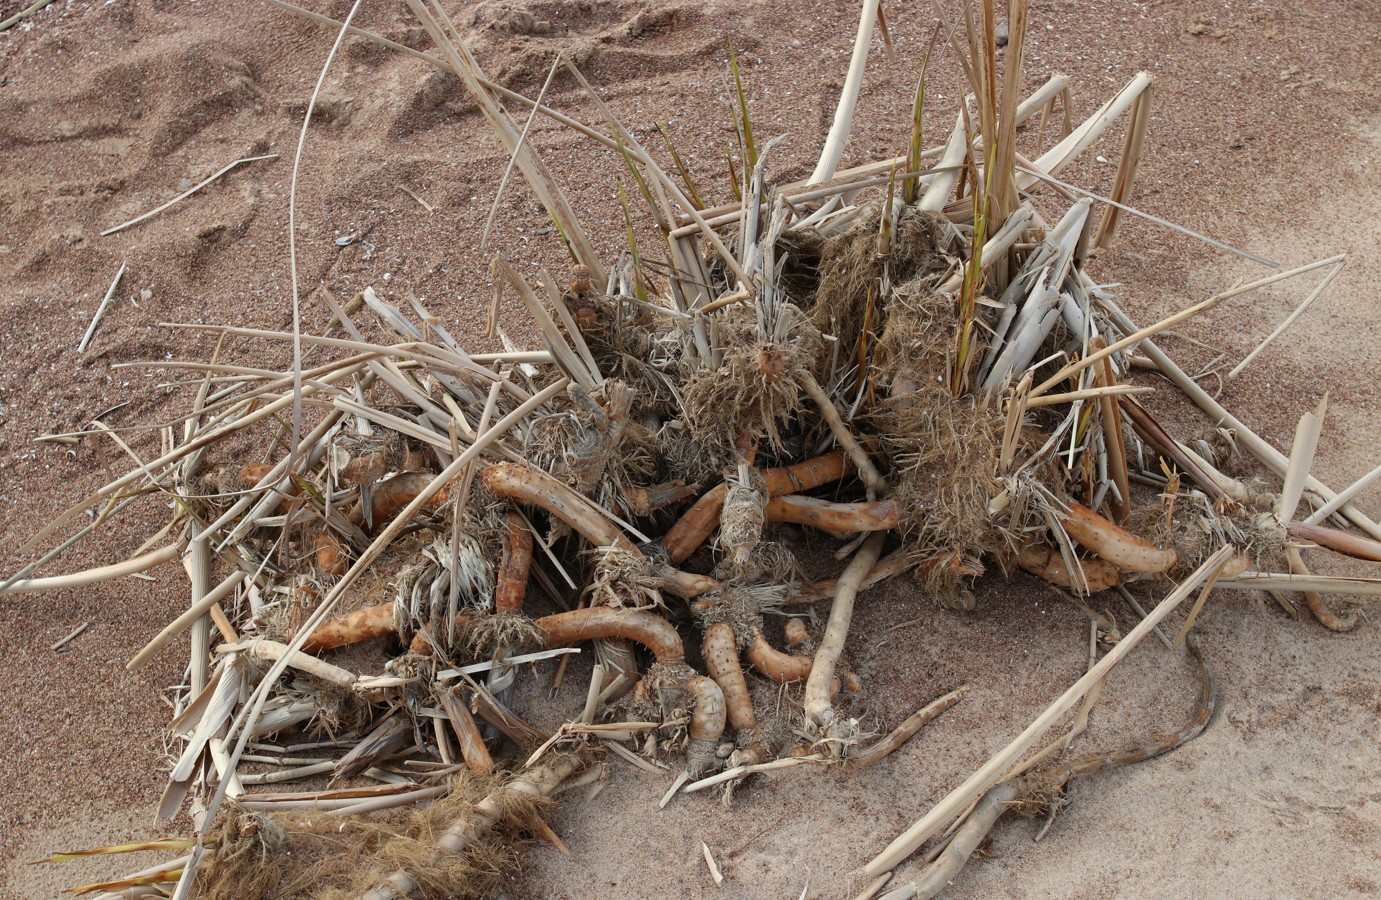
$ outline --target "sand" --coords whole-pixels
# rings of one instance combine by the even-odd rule
[[[128,462],[113,443],[35,444],[37,435],[76,428],[119,403],[108,424],[155,422],[186,404],[157,386],[165,376],[114,364],[211,353],[210,337],[159,327],[160,322],[225,322],[281,329],[290,323],[286,230],[289,165],[302,112],[333,35],[259,3],[57,2],[0,40],[0,573],[22,566],[21,542]],[[1085,114],[1141,68],[1156,76],[1155,112],[1136,202],[1148,210],[1289,265],[1347,250],[1351,265],[1312,311],[1222,392],[1223,401],[1276,446],[1288,446],[1297,416],[1331,391],[1317,474],[1337,488],[1376,465],[1381,439],[1374,382],[1380,331],[1376,159],[1381,152],[1381,83],[1373,70],[1381,9],[1335,0],[1289,9],[1262,3],[1089,4],[1052,0],[1034,5],[1027,68],[1032,85],[1056,70],[1072,76],[1078,113]],[[1219,594],[1199,625],[1222,686],[1219,713],[1205,736],[1165,759],[1074,784],[1073,802],[1038,845],[1033,822],[1008,820],[952,888],[951,896],[1355,896],[1381,892],[1381,658],[1374,616],[1345,636],[1287,617],[1264,595]],[[963,682],[973,693],[892,758],[865,772],[794,770],[744,784],[728,809],[709,796],[680,797],[659,814],[655,803],[669,782],[615,762],[609,787],[592,802],[571,801],[554,823],[573,852],[533,851],[532,895],[583,897],[852,896],[858,868],[1015,734],[1083,669],[1088,620],[1030,580],[985,581],[975,613],[941,612],[902,579],[863,596],[847,650],[866,688],[855,711],[882,726]],[[144,580],[0,600],[0,896],[34,898],[129,867],[100,862],[47,870],[21,864],[60,849],[159,835],[151,814],[164,777],[162,688],[181,679],[177,647],[134,675],[122,664],[186,602],[185,575],[168,565]],[[478,235],[506,160],[459,86],[417,62],[351,39],[328,82],[306,151],[298,212],[305,327],[320,330],[329,314],[314,289],[345,296],[369,284],[397,297],[413,292],[478,348],[490,286]],[[736,41],[759,135],[787,134],[773,169],[781,180],[807,175],[833,112],[857,24],[853,3],[516,2],[467,4],[458,16],[483,66],[507,85],[535,93],[558,46],[575,56],[615,112],[651,146],[662,119],[699,180],[720,196],[729,126],[726,36]],[[1095,268],[1143,322],[1261,269],[1143,222],[1127,221],[1122,240]],[[1115,747],[1179,723],[1194,696],[1189,665],[1148,642],[1110,680],[1083,747]],[[931,26],[928,4],[886,4],[897,60],[873,53],[846,165],[901,149],[916,66]],[[624,242],[616,192],[622,161],[570,132],[540,121],[532,134],[609,260]],[[1229,367],[1265,336],[1313,284],[1290,283],[1224,305],[1183,335],[1163,342],[1194,373],[1222,353]],[[493,244],[526,269],[563,266],[556,239],[530,192],[518,184],[501,201]],[[123,558],[156,523],[152,512],[85,543],[45,571],[68,571]],[[107,239],[97,233],[163,202],[235,159],[264,152],[281,158],[247,165],[164,215]],[[368,5],[360,24],[416,47],[427,43],[401,4]],[[933,66],[929,144],[946,128],[958,90],[951,60]],[[118,267],[130,266],[89,350],[75,349]],[[531,708],[533,720],[557,722],[581,701],[580,667],[556,702]],[[1211,427],[1167,392],[1154,408],[1188,435]],[[1066,177],[1099,190],[1113,177],[1094,151]],[[555,103],[588,122],[597,116],[569,83],[555,83]],[[504,306],[500,324],[522,345],[535,340],[519,307]],[[725,886],[714,887],[699,855],[703,839],[725,868]],[[59,654],[49,645],[86,620],[91,627]],[[1095,598],[1125,628],[1132,615],[1119,601]],[[1381,490],[1369,490],[1359,505],[1381,517]],[[156,449],[157,438],[135,433],[135,451]],[[535,696],[551,675],[542,669],[526,687]],[[0,19],[28,4],[0,0]],[[348,3],[312,4],[341,17]],[[429,214],[401,186],[435,206]]]

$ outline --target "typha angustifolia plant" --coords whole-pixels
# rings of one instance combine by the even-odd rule
[[[1143,354],[1218,422],[1241,426],[1153,343],[1156,337],[1253,288],[1340,261],[1333,259],[1251,281],[1142,328],[1084,270],[1088,249],[1110,238],[1117,222],[1095,206],[1147,217],[1128,202],[1146,141],[1150,78],[1140,74],[1091,116],[1026,161],[1016,150],[1018,127],[1071,109],[1069,79],[1055,78],[1020,99],[1026,5],[1007,6],[1013,41],[998,55],[996,2],[965,6],[958,27],[944,19],[923,56],[903,153],[844,165],[873,32],[891,42],[877,2],[865,2],[835,117],[810,177],[786,183],[772,174],[778,143],[753,130],[747,74],[730,44],[733,202],[711,207],[668,138],[663,158],[642,145],[568,58],[557,59],[600,114],[597,128],[492,83],[440,7],[416,0],[410,6],[437,48],[409,53],[457,75],[548,212],[573,271],[534,279],[513,258],[496,258],[493,274],[529,317],[540,346],[472,354],[417,302],[395,306],[374,290],[339,306],[328,334],[197,326],[271,351],[291,342],[319,355],[312,368],[173,361],[199,377],[182,441],[116,479],[39,534],[41,544],[89,508],[104,525],[136,495],[178,494],[175,521],[126,562],[59,577],[24,570],[5,590],[39,590],[102,582],[188,556],[194,601],[131,664],[141,665],[195,627],[197,681],[178,692],[173,732],[179,764],[162,806],[175,812],[189,796],[209,809],[198,869],[238,878],[235,858],[275,859],[269,825],[231,817],[223,801],[232,795],[271,822],[304,804],[330,803],[357,841],[353,862],[373,859],[364,818],[381,803],[442,805],[429,829],[361,876],[377,897],[467,883],[471,848],[501,820],[547,834],[530,809],[477,806],[522,784],[559,786],[605,752],[645,769],[654,756],[704,778],[674,789],[696,792],[764,771],[872,763],[916,733],[932,704],[873,735],[850,714],[849,690],[866,690],[844,652],[869,586],[905,573],[956,616],[984,601],[975,580],[1028,572],[1076,595],[1163,581],[1168,598],[1036,722],[903,843],[977,802],[941,874],[1011,791],[1076,735],[1036,747],[1063,711],[1087,712],[1106,673],[1192,593],[1198,618],[1215,614],[1208,588],[1297,591],[1325,625],[1331,613],[1311,593],[1377,594],[1376,580],[1313,575],[1302,552],[1375,559],[1381,547],[1335,527],[1334,511],[1367,529],[1375,524],[1311,475],[1305,445],[1286,458],[1242,425],[1238,440],[1284,479],[1279,504],[1200,461],[1137,401],[1162,386],[1133,379],[1132,353]],[[600,261],[570,202],[501,102],[555,120],[619,154],[620,262]],[[509,708],[500,685],[564,649],[594,641],[622,642],[563,726],[544,734]],[[316,763],[276,766],[275,782],[243,770],[247,756],[282,759],[303,743],[395,793],[326,796],[293,783]],[[940,146],[922,147],[927,70],[942,33],[969,87]],[[1128,126],[1112,197],[1064,187],[1056,175],[1123,120]],[[806,583],[785,527],[807,529],[846,566],[842,577]],[[813,604],[824,627],[778,623],[783,606]],[[781,714],[754,707],[754,686],[785,684]],[[515,781],[483,781],[491,765],[517,764]],[[415,745],[419,772],[396,765],[401,744]],[[664,237],[668,262],[651,260],[647,232]],[[321,417],[281,427],[294,404]],[[365,341],[361,309],[389,336]],[[714,659],[687,654],[699,632]],[[909,852],[899,848],[871,868],[877,872]],[[345,22],[340,32],[382,40]]]

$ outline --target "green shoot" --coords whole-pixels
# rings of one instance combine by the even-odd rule
[[[741,123],[747,167],[749,171],[755,168],[757,163],[757,156],[745,93],[737,60],[734,44],[730,40],[729,45],[730,60],[739,106],[739,116]]]
[[[549,214],[556,232],[564,246],[573,263],[579,263],[579,259],[576,255],[568,236],[563,228],[560,220],[554,213],[549,210]]]
[[[653,196],[649,187],[639,171],[632,156],[623,142],[616,133],[615,138],[618,143],[620,151],[629,170],[638,185],[641,194],[658,221],[662,221],[660,214],[660,208]],[[627,215],[626,204],[625,202],[625,215]],[[620,189],[622,193],[622,181]]]
[[[892,212],[895,194],[897,168],[894,167],[889,176],[888,187],[885,204],[882,209],[877,248],[877,257],[884,259],[890,256],[892,241],[893,221]],[[914,183],[914,179],[908,179],[903,186]]]
[[[742,202],[743,198],[743,190],[735,164],[732,149],[727,147],[726,152],[729,174],[729,179],[737,202]]]
[[[986,236],[989,201],[995,154],[995,147],[988,150],[983,184],[980,190],[975,174],[972,195],[974,199],[974,223],[971,254],[966,269],[959,301],[959,329],[956,335],[954,363],[950,387],[953,396],[960,396],[967,387],[968,369],[973,347],[973,327],[978,295],[982,292],[984,278],[982,257]]]
[[[700,196],[688,169],[679,155],[670,137],[669,132],[664,122],[658,121],[657,127],[663,138],[674,163],[687,190],[687,194],[693,205],[698,210],[706,209],[707,205]]]
[[[913,113],[912,130],[907,153],[906,172],[916,172],[920,170],[923,149],[922,132],[926,77],[929,61],[940,34],[940,26],[936,26],[922,60],[920,74],[913,104]],[[903,201],[908,205],[914,205],[919,197],[919,179],[907,179],[903,187]]]
[[[642,265],[635,234],[631,219],[628,202],[623,180],[621,178],[618,183],[621,206],[625,222],[627,239],[630,253],[634,262],[633,273],[634,288],[637,299],[645,303],[648,302],[647,293],[643,282]]]

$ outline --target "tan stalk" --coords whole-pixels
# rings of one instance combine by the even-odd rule
[[[1288,466],[1287,458],[1224,408],[1149,340],[1143,342],[1140,348],[1155,364],[1162,373],[1174,383],[1220,427],[1233,430],[1239,443],[1279,476],[1283,476]],[[1352,505],[1340,499],[1335,511],[1339,512],[1372,537],[1381,540],[1381,527]],[[1306,479],[1306,488],[1322,497],[1326,501],[1332,501],[1341,496],[1311,475]],[[1123,312],[1108,300],[1102,298],[1100,302],[1122,327],[1132,327]]]
[[[243,650],[252,658],[274,662],[276,667],[290,667],[328,682],[340,688],[348,690],[352,689],[359,679],[354,673],[278,642],[265,639],[254,639],[241,646],[220,645],[216,648],[218,653]]]
[[[1306,524],[1316,524],[1322,522],[1349,503],[1351,499],[1381,478],[1381,465],[1379,465],[1335,496],[1327,498],[1327,502],[1304,520]],[[1381,534],[1377,534],[1373,529],[1365,528],[1372,536],[1381,539]]]
[[[684,794],[698,792],[727,782],[737,780],[755,773],[779,770],[805,764],[825,762],[825,758],[817,753],[801,757],[790,757],[759,764],[734,767],[686,785],[680,791]]]
[[[505,190],[508,184],[519,154],[523,151],[529,134],[547,93],[563,59],[562,52],[558,50],[556,57],[520,134],[498,186],[482,232],[479,248],[482,252],[486,249],[495,219]]]
[[[850,134],[871,43],[872,32],[879,15],[879,0],[864,0],[850,63],[832,124],[817,164],[807,182],[812,184],[826,181],[833,177],[846,145]]]
[[[1140,72],[1117,94],[1111,98],[1096,112],[1059,143],[1035,160],[1035,169],[1053,175],[1097,140],[1112,122],[1130,107],[1133,102],[1152,84],[1152,78],[1147,72]],[[1018,177],[1017,184],[1019,190],[1029,190],[1035,183],[1037,177],[1028,173]]]
[[[1007,403],[1007,412],[1004,428],[1004,435],[999,457],[998,474],[1005,474],[1011,471],[1025,418],[1025,414],[1029,401],[1029,395],[1034,373],[1028,370],[1017,385]]]
[[[8,594],[59,590],[105,582],[146,571],[162,563],[178,559],[183,553],[183,544],[180,542],[118,563],[89,569],[66,575],[41,577],[17,581],[0,591],[0,595]]]
[[[1070,112],[1070,80],[1068,76],[1058,73],[1053,75],[1039,88],[1029,96],[1019,105],[1015,114],[1016,125],[1020,125],[1039,111],[1045,111],[1058,98],[1062,100],[1066,125],[1062,138],[1069,133],[1068,123]]]
[[[1289,316],[1283,321],[1250,353],[1228,373],[1227,378],[1234,378],[1277,338],[1287,330],[1322,294],[1347,265],[1347,259],[1339,260],[1335,267],[1328,272],[1319,284]]]
[[[1029,400],[1027,408],[1037,408],[1088,399],[1111,398],[1118,396],[1154,393],[1154,388],[1147,386],[1140,386],[1112,384],[1108,385],[1082,389],[1059,394],[1049,394]]]
[[[1115,203],[1106,210],[1093,237],[1093,247],[1106,248],[1112,245],[1116,236],[1123,205],[1130,203],[1133,186],[1143,152],[1150,119],[1153,87],[1149,86],[1135,100],[1129,113],[1129,120],[1111,198]]]
[[[1175,641],[1176,646],[1184,645],[1198,617],[1222,574],[1228,566],[1232,565],[1235,557],[1228,557],[1213,573],[1205,583],[1190,611]]]
[[[565,374],[577,384],[588,390],[594,390],[599,376],[592,372],[578,353],[574,351],[531,287],[521,275],[501,257],[495,257],[495,265],[521,299],[541,331],[544,341]]]
[[[1270,590],[1327,592],[1366,597],[1381,597],[1381,579],[1311,575],[1307,576],[1284,573],[1269,573],[1249,572],[1230,579],[1219,579],[1218,587],[1250,591]]]
[[[302,162],[311,119],[328,73],[346,36],[349,27],[364,0],[354,0],[323,65],[305,111],[299,133],[289,180],[288,217],[287,227],[288,233],[289,276],[291,295],[292,345],[293,350],[292,373],[293,377],[291,435],[287,468],[289,472],[296,471],[303,423],[303,362],[300,283],[298,275],[296,200]],[[194,860],[189,877],[194,873],[198,861]]]
[[[996,118],[996,149],[988,215],[988,233],[996,233],[1019,205],[1020,201],[1016,185],[1015,155],[1017,138],[1016,115],[1022,78],[1028,11],[1028,0],[1008,0],[1009,43],[1005,52],[1002,90]],[[984,47],[985,56],[995,56],[995,49],[989,44]],[[997,287],[1005,287],[1005,279]],[[986,40],[991,40],[991,35],[985,35]]]
[[[1018,169],[1039,180],[1050,184],[1073,195],[1083,196],[1116,207],[1125,212],[1188,236],[1221,250],[1237,255],[1273,269],[1282,269],[1281,264],[1261,256],[1226,244],[1178,224],[1130,206],[1117,203],[1110,198],[1087,190],[1061,180],[1025,161],[1019,155]]]
[[[559,123],[614,150],[618,149],[617,142],[548,106],[539,103],[477,73],[476,79],[482,86],[506,99],[536,110]],[[396,42],[370,31],[351,25],[347,29],[350,33],[409,56],[426,62],[445,72],[451,72],[450,64],[440,58]],[[327,16],[307,10],[281,0],[260,0],[272,5],[328,27],[340,28],[342,23]],[[417,198],[412,191],[399,185],[403,190]]]
[[[203,181],[165,203],[149,211],[123,223],[104,230],[99,234],[103,237],[116,233],[157,215],[212,183],[236,167],[247,163],[278,158],[276,154],[258,156],[238,159],[230,163]]]
[[[778,193],[794,204],[868,186],[886,184],[895,171],[897,180],[907,177],[907,153],[897,156],[863,164],[836,172],[832,179],[815,185],[807,179],[787,183],[777,188]],[[1019,127],[1041,109],[1044,103],[1052,96],[1067,96],[1069,79],[1063,75],[1055,75],[1019,106],[1014,120]],[[716,227],[737,221],[741,204],[737,202],[699,210],[709,225]],[[687,215],[677,216],[675,236],[698,233],[700,227]],[[945,152],[947,145],[924,149],[921,155],[922,160],[939,159]],[[956,167],[937,165],[932,171],[957,171]],[[609,145],[617,149],[610,140]]]
[[[457,738],[462,758],[470,771],[482,773],[493,772],[495,763],[485,744],[480,731],[467,705],[454,689],[448,689],[438,683],[433,693],[452,727]]]
[[[1117,495],[1110,501],[1114,519],[1119,524],[1126,524],[1131,511],[1131,498],[1125,446],[1123,440],[1120,408],[1117,396],[1105,395],[1099,398],[1100,416],[1109,473]],[[1116,383],[1111,360],[1105,359],[1098,362],[1097,381],[1101,386],[1110,387]],[[1101,334],[1092,342],[1091,347],[1096,350],[1107,344]]]
[[[208,614],[193,619],[191,626],[190,692],[194,697],[205,688],[210,675],[210,622]],[[191,541],[183,561],[191,583],[191,607],[201,606],[210,589],[210,557],[209,539],[204,536]],[[210,605],[206,605],[209,614]]]
[[[78,346],[77,353],[83,353],[87,349],[122,278],[127,268],[127,262],[122,262],[121,266],[100,303],[90,323],[88,328]]]
[[[1288,533],[1293,537],[1306,540],[1333,551],[1359,559],[1381,562],[1381,542],[1371,540],[1331,528],[1305,523],[1293,523],[1288,526]]]
[[[1326,392],[1314,411],[1305,413],[1299,421],[1275,512],[1276,520],[1283,524],[1292,521],[1304,490],[1305,483],[1313,463],[1327,407],[1328,397]]]
[[[600,372],[599,367],[578,325],[574,319],[554,279],[546,269],[541,269],[541,277],[550,302],[576,351],[584,362],[595,385],[602,385],[604,380]],[[554,361],[554,355],[550,361]]]
[[[749,287],[754,283],[734,256],[724,244],[716,232],[709,228],[700,212],[674,181],[654,160],[634,137],[621,126],[608,110],[578,68],[570,64],[568,59],[567,67],[595,103],[605,112],[611,123],[619,132],[624,145],[622,149],[654,176],[654,185],[661,191],[667,191],[700,228],[702,233],[742,287]],[[603,283],[601,278],[595,283]]]
[[[961,113],[956,119],[954,128],[946,145],[942,156],[935,168],[938,173],[932,179],[917,206],[922,211],[941,212],[947,203],[958,179],[964,160],[968,154],[969,138],[965,116]]]
[[[1027,206],[1023,206],[1009,215],[1001,230],[987,239],[983,244],[981,250],[981,266],[986,271],[1000,261],[1006,261],[1008,252],[1014,245],[1028,238],[1028,227],[1033,217],[1033,210]],[[937,288],[938,293],[956,293],[962,286],[966,269],[959,269]]]

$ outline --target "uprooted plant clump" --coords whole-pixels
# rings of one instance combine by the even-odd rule
[[[199,868],[196,889],[201,896],[259,900],[309,893],[324,900],[358,898],[377,886],[369,870],[358,865],[361,858],[376,860],[414,880],[424,897],[489,898],[509,890],[520,878],[523,866],[522,845],[509,837],[486,832],[457,850],[448,852],[445,843],[453,841],[457,823],[482,823],[484,804],[496,805],[504,820],[528,824],[548,815],[555,802],[548,798],[504,789],[503,778],[464,772],[451,778],[447,792],[433,803],[371,819],[300,813],[269,816],[252,811],[226,816],[217,831],[208,838],[205,864]]]
[[[649,265],[635,240],[610,271],[593,252],[575,213],[498,102],[467,49],[418,2],[411,5],[556,221],[573,261],[568,277],[533,285],[500,257],[494,275],[530,311],[544,339],[541,350],[470,354],[413,298],[410,313],[368,289],[335,314],[350,338],[300,336],[323,353],[308,374],[236,367],[231,386],[196,393],[182,444],[117,480],[38,536],[44,541],[82,510],[144,489],[178,494],[171,545],[75,578],[82,584],[185,558],[193,605],[129,664],[136,668],[185,631],[192,635],[189,683],[178,690],[166,816],[194,798],[204,837],[184,860],[100,888],[137,890],[186,877],[206,896],[492,896],[518,872],[518,833],[558,843],[542,814],[562,785],[601,777],[605,759],[678,761],[686,793],[804,761],[860,766],[883,759],[964,694],[962,686],[876,736],[849,714],[861,685],[844,652],[855,603],[871,584],[908,573],[939,605],[971,610],[974,580],[1025,570],[1078,597],[1140,581],[1163,584],[1170,594],[1032,726],[866,868],[881,878],[955,817],[970,816],[909,897],[944,885],[1009,802],[1051,805],[1069,777],[1166,752],[1201,731],[1211,716],[1211,681],[1192,727],[1137,752],[1060,766],[1016,763],[1121,658],[1199,586],[1299,591],[1325,626],[1347,628],[1318,592],[1374,589],[1371,582],[1310,576],[1304,547],[1378,560],[1381,544],[1332,526],[1334,512],[1379,538],[1377,526],[1307,475],[1323,410],[1307,415],[1290,459],[1268,449],[1153,346],[1153,335],[1231,296],[1322,263],[1241,285],[1151,327],[1138,328],[1085,269],[1092,249],[1109,245],[1132,188],[1149,112],[1149,76],[1139,75],[1088,120],[1019,155],[1024,124],[1070,99],[1060,76],[1019,104],[1021,29],[1015,27],[998,91],[992,5],[945,32],[974,92],[942,147],[921,149],[922,78],[911,146],[897,158],[837,169],[859,85],[852,69],[828,148],[809,180],[779,184],[770,177],[774,142],[755,147],[744,103],[735,115],[744,162],[732,204],[702,204],[613,119],[597,139],[621,151],[666,242],[666,263]],[[1155,389],[1131,379],[1137,351],[1282,476],[1278,494],[1238,482],[1167,432],[1137,398]],[[558,684],[572,648],[589,643],[597,660],[582,709],[553,734],[527,724],[511,704],[523,664],[554,666]],[[1113,203],[1097,216],[1093,199],[1066,185],[1043,213],[1038,192],[1125,112],[1129,122]],[[838,579],[807,584],[790,535],[797,528],[829,535],[849,562]],[[793,685],[780,709],[755,710],[752,683]],[[779,633],[773,615],[829,600],[821,627],[790,617]],[[366,344],[352,318],[365,308],[396,341]],[[229,451],[261,437],[265,462],[236,467]],[[37,590],[73,582],[32,577],[27,568],[4,589]],[[208,331],[286,342],[297,335],[214,326]],[[311,780],[319,786],[279,793],[259,787]],[[277,421],[294,418],[286,451]],[[1296,517],[1306,495],[1319,508]]]

